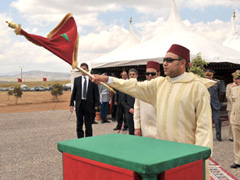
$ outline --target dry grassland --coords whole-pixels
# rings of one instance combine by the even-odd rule
[[[67,110],[69,107],[69,102],[71,94],[71,92],[69,91],[64,91],[62,96],[59,96],[58,101],[58,102],[54,101],[50,91],[38,92],[23,92],[23,93],[22,97],[17,99],[17,105],[16,102],[16,97],[12,95],[13,96],[8,96],[8,92],[6,91],[2,91],[4,92],[0,92],[0,113],[7,113],[28,112],[38,111],[55,110]]]
[[[5,88],[12,87],[21,86],[21,84],[24,84],[28,86],[29,87],[33,87],[37,86],[48,87],[58,83],[63,85],[71,82],[68,80],[64,81],[44,81],[46,82],[40,81],[33,81],[20,83],[18,82],[14,82],[0,83],[0,88]]]

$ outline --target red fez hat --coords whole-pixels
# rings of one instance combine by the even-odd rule
[[[190,53],[189,49],[186,48],[182,46],[177,44],[173,44],[167,52],[170,52],[175,54],[182,58],[187,60],[189,63],[190,59]]]
[[[152,61],[148,61],[147,63],[147,67],[145,68],[152,68],[158,70],[156,71],[160,71],[160,64],[158,62]]]

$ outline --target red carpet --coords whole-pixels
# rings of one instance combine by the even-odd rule
[[[216,162],[210,158],[209,161],[209,166],[211,178],[211,180],[237,180],[239,179],[235,177],[228,172],[223,168]]]

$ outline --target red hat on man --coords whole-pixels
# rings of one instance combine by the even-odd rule
[[[170,52],[175,54],[182,58],[188,60],[186,61],[190,62],[190,50],[183,46],[177,44],[173,44],[167,52]]]
[[[160,64],[158,62],[152,61],[148,61],[147,64],[146,68],[152,68],[158,70],[156,71],[160,71]]]

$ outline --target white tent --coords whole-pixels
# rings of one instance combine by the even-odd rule
[[[132,24],[132,17],[130,20],[130,28],[129,33],[125,42],[121,45],[109,53],[105,55],[99,57],[93,60],[93,64],[90,60],[91,66],[92,68],[101,67],[111,67],[112,65],[112,61],[114,57],[119,57],[120,55],[128,50],[133,47],[139,44],[140,44],[140,39],[134,32]],[[121,66],[121,64],[117,64],[117,62],[116,61],[114,66]],[[111,66],[108,66],[109,65]]]
[[[131,48],[121,53],[116,56],[110,56],[106,59],[101,57],[102,65],[98,59],[91,61],[92,68],[100,68],[121,66],[140,65],[144,65],[149,60],[155,60],[161,63],[164,56],[166,52],[172,44],[179,44],[184,46],[190,49],[191,57],[194,57],[200,52],[203,58],[208,62],[228,62],[233,63],[240,64],[240,52],[224,46],[220,44],[216,43],[205,38],[188,30],[188,29],[184,24],[179,15],[174,1],[172,1],[172,6],[169,18],[164,28],[160,31],[158,35],[150,40],[138,45]],[[105,64],[102,62],[106,62]]]
[[[232,26],[231,31],[226,39],[223,43],[223,45],[224,45],[231,48],[236,50],[239,51],[240,51],[240,37],[238,33],[236,27],[235,18],[236,16],[234,11],[232,22]]]

